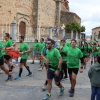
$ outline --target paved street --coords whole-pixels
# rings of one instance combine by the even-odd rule
[[[26,77],[27,73],[27,70],[24,68],[22,75],[22,78],[21,79],[16,81],[14,80],[11,82],[7,82],[6,84],[5,79],[8,77],[3,73],[4,74],[0,74],[0,100],[42,100],[42,99],[45,95],[48,92],[42,92],[41,89],[44,83],[45,77],[46,79],[46,73],[44,68],[44,70],[40,72],[38,71],[39,65],[36,61],[36,64],[33,65],[29,64],[31,69],[32,70],[34,74],[33,77]],[[90,84],[87,74],[87,72],[89,68],[89,62],[87,65],[88,68],[81,74],[79,72],[77,79],[77,83],[75,91],[75,95],[76,96],[72,97],[67,96],[69,95],[68,90],[70,88],[69,79],[68,79],[64,81],[62,81],[62,83],[65,88],[65,92],[63,96],[61,97],[59,97],[59,88],[57,88],[53,83],[53,88],[51,94],[51,100],[90,100],[91,91],[90,88]],[[18,67],[14,69],[13,77],[14,75],[14,78],[17,74],[18,75]]]

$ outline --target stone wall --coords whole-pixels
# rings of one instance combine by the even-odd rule
[[[16,24],[16,27],[17,37],[20,35],[19,30],[19,24],[21,21],[25,22],[26,26],[26,35],[30,36],[31,35],[32,35],[32,32],[33,28],[32,30],[33,20],[33,15],[32,17],[33,11],[33,0],[0,0],[0,34],[5,34],[3,33],[7,32],[11,33],[11,24],[12,20],[14,20]],[[29,34],[30,32],[30,35]]]
[[[66,26],[67,23],[77,21],[75,22],[81,23],[81,19],[77,14],[70,12],[65,12],[61,11],[61,24],[65,24]]]

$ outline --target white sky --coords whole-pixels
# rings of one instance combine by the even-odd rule
[[[82,21],[81,25],[84,25],[86,27],[86,31],[84,32],[88,35],[91,35],[92,31],[91,29],[95,27],[96,27],[100,26],[100,21],[99,23],[100,19],[100,0],[68,0],[69,2],[70,11],[73,12],[75,12],[78,16],[79,14],[80,19],[81,17],[81,23]]]

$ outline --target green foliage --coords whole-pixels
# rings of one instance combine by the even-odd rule
[[[85,26],[81,26],[81,32],[85,32]]]
[[[84,32],[85,30],[85,26],[83,26],[81,27],[79,23],[75,22],[71,22],[65,25],[67,26],[65,28],[66,32],[71,32],[73,29],[73,32],[77,32],[75,31],[80,32]]]

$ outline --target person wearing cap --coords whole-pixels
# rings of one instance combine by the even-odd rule
[[[55,81],[55,84],[60,88],[60,92],[59,95],[62,96],[64,92],[64,88],[61,83],[60,80],[60,73],[62,61],[62,58],[58,49],[54,48],[54,45],[55,41],[49,38],[48,39],[48,40],[46,44],[47,48],[46,53],[46,58],[48,61],[47,65],[48,67],[47,75],[48,81],[48,87],[47,88],[48,92],[44,98],[43,99],[43,100],[47,100],[50,99],[51,95],[52,83],[53,77]]]

